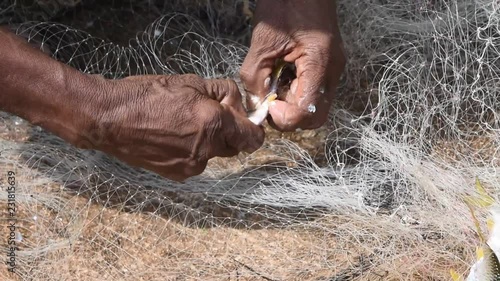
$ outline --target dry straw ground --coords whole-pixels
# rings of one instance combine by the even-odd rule
[[[449,268],[465,273],[473,260],[477,237],[462,195],[471,191],[476,177],[480,178],[491,193],[498,198],[500,181],[497,170],[499,163],[499,78],[500,8],[494,0],[347,0],[339,2],[340,21],[349,61],[329,123],[319,130],[282,134],[269,130],[265,146],[254,155],[241,155],[233,159],[214,159],[204,175],[179,185],[141,170],[131,168],[98,152],[76,150],[55,137],[12,116],[2,113],[0,125],[0,181],[4,187],[6,171],[12,170],[17,173],[17,275],[8,274],[6,264],[0,264],[0,280],[449,280]],[[56,58],[88,73],[99,73],[111,78],[148,73],[196,73],[205,77],[236,77],[247,48],[250,34],[249,18],[255,2],[222,0],[154,1],[33,1],[36,5],[19,9],[6,0],[0,1],[1,15],[10,15],[14,19],[11,25],[18,34]],[[8,228],[0,227],[2,249],[7,244]],[[1,225],[7,225],[7,208],[1,207]],[[6,206],[7,193],[0,191],[1,206]]]

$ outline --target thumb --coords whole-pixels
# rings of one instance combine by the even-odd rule
[[[261,147],[264,141],[265,135],[263,127],[256,125],[249,120],[246,115],[242,115],[237,112],[231,107],[223,105],[224,109],[233,117],[226,121],[222,128],[226,143],[228,147],[233,148],[239,151],[244,151],[250,153],[254,152]]]
[[[231,107],[235,110],[241,114],[246,115],[245,110],[242,103],[242,96],[235,81],[228,79],[213,79],[209,80],[205,80],[205,89],[206,93],[210,98],[215,100],[224,105]]]

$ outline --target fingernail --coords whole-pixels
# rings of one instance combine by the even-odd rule
[[[269,103],[270,108],[271,106],[275,106],[276,105],[276,101],[273,101]]]
[[[269,77],[267,77],[264,82],[264,86],[267,88],[270,84],[270,82],[271,78]]]
[[[294,80],[290,86],[290,90],[292,94],[296,94],[294,93],[296,92],[298,83],[297,80]]]

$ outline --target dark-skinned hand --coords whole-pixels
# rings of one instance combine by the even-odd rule
[[[233,80],[207,80],[195,75],[147,76],[134,76],[117,80],[109,80],[97,75],[87,75],[49,57],[7,30],[0,27],[0,109],[19,116],[51,132],[78,147],[103,151],[129,164],[147,169],[171,179],[180,181],[203,172],[209,159],[218,156],[226,157],[235,155],[242,151],[253,152],[263,144],[264,130],[249,121],[242,105],[241,95]]]
[[[286,61],[295,64],[297,78],[292,81],[290,89],[283,100],[279,100],[271,104],[269,111],[270,114],[268,120],[271,126],[281,131],[292,131],[298,129],[312,129],[320,127],[326,122],[346,60],[338,27],[335,1],[329,0],[258,0],[254,16],[254,28],[249,52],[245,59],[240,72],[242,80],[247,91],[262,98],[269,92],[269,78],[276,60],[282,58]]]
[[[79,147],[97,149],[113,155],[127,163],[154,171],[170,179],[182,180],[201,173],[205,170],[208,160],[216,156],[225,157],[236,156],[240,151],[253,152],[263,144],[264,133],[262,128],[253,124],[247,119],[241,100],[241,95],[234,80],[205,80],[195,75],[175,75],[173,76],[133,76],[122,80],[108,81],[111,90],[101,99],[98,106],[93,105],[97,119],[91,122],[96,127],[83,134],[82,140],[75,143]]]

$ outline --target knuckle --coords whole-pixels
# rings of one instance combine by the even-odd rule
[[[177,82],[181,84],[188,85],[201,92],[203,88],[204,90],[205,79],[195,74],[182,74],[184,75],[179,75],[178,78]]]
[[[208,161],[206,160],[192,160],[188,162],[188,164],[187,171],[186,171],[189,176],[193,176],[200,175],[205,170],[208,163]]]
[[[315,60],[311,60],[310,63],[315,65],[313,66],[317,67],[320,67],[320,70],[323,70],[327,68],[328,63],[330,63],[331,59],[331,53],[329,48],[322,48],[318,46],[319,47],[312,47],[312,52],[314,52],[315,56]]]
[[[212,80],[205,80],[205,88],[207,92],[210,96],[213,96],[216,100],[220,101],[228,97],[232,99],[237,99],[235,100],[241,99],[241,95],[239,91],[238,87],[235,81],[231,79],[216,79]]]
[[[259,149],[263,144],[264,142],[265,134],[263,128],[259,128],[258,130],[253,130],[240,142],[243,142],[239,145],[238,150],[240,151],[244,151],[250,153],[252,153]]]
[[[314,40],[314,44],[310,44],[308,48],[313,49],[318,52],[318,54],[323,56],[326,55],[328,56],[332,47],[334,40],[334,38],[332,34],[328,33],[326,34],[322,34],[312,39]]]

